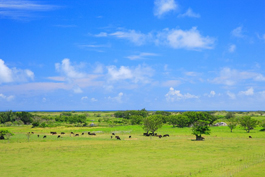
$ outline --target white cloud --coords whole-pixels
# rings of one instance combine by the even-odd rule
[[[80,87],[76,86],[73,88],[74,93],[83,93],[82,89]]]
[[[8,96],[4,95],[5,94],[0,94],[0,99],[3,99],[9,101],[11,101],[16,97],[12,95]]]
[[[216,95],[215,91],[210,91],[210,93],[208,95],[207,93],[203,95],[210,97],[214,97]]]
[[[5,63],[1,58],[0,61],[0,84],[2,83],[19,82],[25,82],[29,80],[29,79],[33,80],[34,78],[34,73],[30,70],[26,69],[24,70],[15,68],[11,68],[11,69],[5,65]]]
[[[104,72],[104,66],[103,65],[98,63],[97,65],[96,63],[96,66],[93,72],[97,74],[100,74]]]
[[[230,92],[231,91],[227,91],[227,95],[232,99],[235,99],[236,97],[236,95],[235,94]]]
[[[209,49],[213,48],[213,45],[215,40],[213,38],[206,36],[207,37],[203,37],[197,29],[198,28],[194,27],[192,29],[184,31],[185,30],[177,29],[171,29],[173,30],[166,29],[162,32],[159,32],[157,35],[157,39],[155,40],[156,44],[163,44],[168,45],[173,48],[177,49],[181,48],[190,49]]]
[[[230,45],[229,50],[230,53],[233,53],[236,49],[236,45],[232,44],[234,45]]]
[[[127,58],[131,60],[145,59],[147,56],[157,56],[157,54],[153,53],[141,53],[138,55],[132,55],[125,58]]]
[[[138,65],[136,68],[130,68],[125,66],[121,66],[119,69],[115,66],[111,65],[113,66],[107,66],[108,74],[108,80],[111,81],[127,80],[131,80],[135,83],[142,82],[142,83],[146,83],[150,82],[150,77],[153,75],[154,71],[151,67],[147,66]]]
[[[38,3],[33,1],[23,0],[13,0],[3,1],[4,0],[0,1],[0,16],[8,17],[16,19],[23,17],[29,17],[31,12],[38,11],[46,11],[53,10],[58,8],[58,6],[43,4]]]
[[[81,100],[85,100],[89,98],[86,96],[85,96],[81,98]]]
[[[76,67],[72,66],[69,59],[65,58],[64,60],[63,58],[61,65],[60,63],[56,63],[55,66],[56,70],[65,76],[69,79],[73,79],[86,77],[85,76],[85,74],[76,70],[78,70],[78,67]]]
[[[121,92],[117,95],[119,96],[114,97],[110,97],[109,95],[108,99],[111,100],[117,101],[118,103],[122,103],[122,99],[124,94]]]
[[[181,14],[177,16],[180,17],[187,17],[200,18],[200,14],[194,13],[190,7],[184,14]]]
[[[98,34],[94,36],[96,37],[107,37],[109,35],[105,32],[101,32]]]
[[[240,90],[239,95],[244,95],[249,96],[254,94],[254,89],[252,87],[247,90],[245,91],[241,91]]]
[[[181,84],[181,81],[177,80],[169,80],[164,82],[163,81],[162,86],[166,87],[170,87],[177,86]]]
[[[126,39],[137,45],[142,45],[146,42],[148,35],[146,35],[140,32],[136,32],[135,30],[129,30],[127,31],[119,31],[109,34],[110,36],[114,36],[118,38]]]
[[[232,31],[231,33],[233,36],[241,38],[245,36],[242,34],[242,27],[240,27],[242,26],[238,27],[233,30]]]
[[[248,72],[244,71],[242,72],[235,69],[231,69],[227,67],[220,70],[220,76],[215,78],[210,82],[212,82],[216,84],[222,84],[227,85],[229,86],[234,85],[238,82],[249,79],[251,79],[255,81],[265,81],[265,77],[262,74],[253,72]]]
[[[42,100],[42,102],[46,102],[47,99],[44,97]]]
[[[94,102],[99,101],[97,99],[93,98],[91,98],[91,101]]]
[[[195,72],[185,72],[184,74],[188,76],[193,76],[194,77],[200,75],[199,73]]]
[[[170,87],[169,91],[165,96],[167,101],[171,101],[172,102],[180,100],[188,99],[192,99],[192,98],[196,99],[200,97],[199,96],[193,95],[189,94],[191,93],[182,94],[181,95],[180,90],[176,90],[172,87]]]
[[[155,3],[154,14],[154,15],[160,18],[161,17],[166,13],[168,13],[168,12],[177,10],[178,6],[174,0],[155,0],[154,5]]]

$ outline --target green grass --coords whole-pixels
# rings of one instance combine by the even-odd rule
[[[224,176],[261,176],[264,174],[265,160],[265,132],[260,131],[259,127],[247,134],[243,129],[237,128],[231,134],[228,127],[211,127],[212,132],[211,135],[203,136],[207,139],[204,141],[192,141],[196,137],[192,135],[190,128],[173,128],[169,125],[166,125],[157,131],[160,134],[170,133],[170,138],[146,137],[142,136],[143,131],[141,126],[93,127],[95,128],[81,127],[76,127],[36,128],[30,128],[30,126],[12,127],[4,127],[16,134],[8,140],[0,140],[0,158],[1,176],[28,176],[109,176],[142,176],[146,177],[151,176]],[[78,133],[90,131],[103,131],[95,136],[90,136],[86,135],[79,137],[69,136],[71,131]],[[67,134],[58,139],[56,135],[50,135],[49,131],[66,132]],[[109,138],[114,130],[121,137],[121,141]],[[36,133],[30,137],[30,142],[28,142],[25,133],[33,131]],[[48,135],[46,139],[41,138],[44,135]],[[38,133],[42,136],[40,138],[36,137]],[[253,138],[251,139],[247,138],[250,134]],[[132,134],[132,139],[127,138]]]

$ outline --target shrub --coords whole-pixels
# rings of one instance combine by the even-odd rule
[[[4,129],[0,130],[0,139],[5,139],[5,138],[9,139],[9,137],[15,135],[8,130],[2,130]]]

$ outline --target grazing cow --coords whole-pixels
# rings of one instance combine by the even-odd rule
[[[162,135],[156,135],[160,138],[162,138]]]
[[[39,135],[36,136],[39,137]]]
[[[84,135],[84,133],[81,134]]]
[[[117,140],[121,140],[119,136],[115,136],[115,137]]]
[[[71,132],[71,134],[74,134],[74,132]]]
[[[111,136],[111,140],[113,137],[114,136]]]
[[[75,136],[79,136],[79,134],[75,134]]]
[[[252,138],[252,136],[249,136],[249,138]]]
[[[90,132],[88,132],[88,135],[90,135]]]
[[[154,136],[158,135],[156,134],[158,133],[154,133]]]
[[[46,138],[46,134],[45,136],[42,137],[45,138]]]
[[[34,134],[34,132],[30,132],[33,134]]]
[[[97,134],[93,133],[88,132],[88,135],[95,135]]]
[[[58,135],[57,138],[60,138],[62,136]]]
[[[61,132],[61,134],[65,134],[65,132]]]
[[[112,133],[112,135],[115,135],[115,133]]]
[[[57,134],[57,132],[49,132],[53,135]]]
[[[162,136],[164,137],[169,137],[169,134],[165,134],[165,135]]]
[[[143,136],[147,136],[147,133],[143,133]]]
[[[131,136],[128,137],[131,138]]]

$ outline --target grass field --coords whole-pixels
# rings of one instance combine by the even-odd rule
[[[9,139],[0,141],[0,176],[96,176],[185,176],[264,176],[265,158],[265,132],[260,131],[260,127],[248,133],[238,127],[231,134],[228,127],[211,127],[212,132],[211,135],[203,136],[207,139],[204,141],[193,141],[194,137],[189,128],[172,128],[172,126],[166,125],[157,131],[161,134],[169,133],[170,137],[160,139],[156,137],[146,137],[142,136],[143,131],[141,126],[93,127],[95,128],[81,127],[74,127],[36,128],[32,129],[31,126],[5,127],[5,128],[16,134]],[[80,137],[69,136],[71,131],[77,133],[88,132],[97,132],[97,136],[90,136],[86,134]],[[66,132],[66,135],[58,139],[56,135],[50,135],[49,131]],[[121,137],[121,141],[110,138],[111,132],[115,132]],[[34,130],[35,134],[31,135],[29,143],[26,134]],[[46,139],[41,138],[45,135],[47,135]],[[131,140],[127,137],[132,134]],[[36,135],[41,134],[40,139]],[[254,138],[248,138],[249,134]]]

